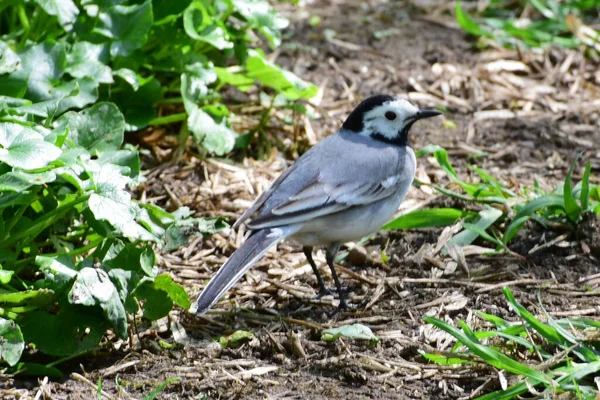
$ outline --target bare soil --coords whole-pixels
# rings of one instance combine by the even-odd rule
[[[514,321],[500,288],[508,284],[517,300],[535,313],[540,313],[538,295],[547,311],[556,316],[600,317],[599,297],[584,294],[600,286],[600,221],[589,214],[577,233],[529,255],[531,250],[564,234],[529,222],[510,247],[526,259],[508,255],[466,255],[469,275],[449,257],[433,251],[442,234],[442,229],[381,232],[342,262],[341,275],[354,304],[368,303],[330,318],[326,315],[338,303],[335,298],[312,299],[318,286],[298,246],[284,242],[266,256],[206,318],[198,319],[179,309],[161,323],[145,327],[141,321],[131,350],[125,342],[110,337],[99,352],[61,364],[62,371],[81,373],[88,382],[77,377],[51,383],[14,378],[2,384],[8,397],[33,396],[39,392],[57,399],[87,399],[95,397],[98,378],[103,380],[103,390],[114,398],[141,398],[170,376],[181,378],[167,387],[157,398],[286,399],[468,399],[500,388],[497,372],[481,364],[457,368],[429,364],[420,352],[448,351],[453,342],[422,320],[424,315],[455,321],[461,318],[476,329],[486,325],[472,313],[475,309]],[[186,204],[200,215],[239,216],[255,196],[301,151],[336,129],[358,100],[377,93],[404,94],[421,106],[445,108],[446,123],[429,119],[413,130],[412,138],[415,149],[433,142],[447,148],[460,175],[473,180],[468,164],[476,163],[515,189],[537,182],[544,188],[556,187],[579,151],[584,153],[576,171],[582,171],[583,161],[592,160],[592,175],[600,176],[599,76],[594,75],[599,66],[576,51],[551,49],[541,54],[523,54],[498,48],[480,52],[444,11],[446,2],[426,2],[429,8],[418,8],[410,1],[317,1],[300,10],[282,6],[293,22],[276,61],[323,88],[319,98],[311,104],[322,117],[308,122],[299,118],[295,127],[286,126],[277,115],[266,133],[279,144],[266,160],[202,160],[188,153],[177,163],[154,166],[138,195],[172,209]],[[163,256],[163,266],[195,296],[210,277],[239,244],[244,234],[227,230],[210,238],[194,240],[188,247]],[[378,344],[343,339],[331,344],[320,341],[320,329],[353,323],[367,324],[382,341]],[[412,188],[403,210],[428,204],[478,209],[473,204],[454,204],[424,189]],[[256,96],[232,93],[229,100],[240,103],[240,127],[257,122],[261,114],[243,109],[256,104]],[[236,348],[223,348],[213,341],[237,330],[250,330],[255,337]],[[418,179],[447,183],[433,159],[420,159]],[[173,150],[167,139],[151,148],[157,159]],[[525,68],[514,71],[503,70],[499,62],[508,60],[521,63]],[[311,26],[308,16],[321,16],[321,25]],[[387,264],[380,263],[382,251],[391,258]],[[324,265],[324,254],[317,254],[317,263]],[[256,152],[260,144],[255,142],[250,150]]]

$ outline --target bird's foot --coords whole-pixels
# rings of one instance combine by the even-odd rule
[[[328,288],[326,287],[322,287],[317,295],[312,298],[316,300],[323,298],[322,297],[330,295],[335,296],[336,292],[335,293],[335,289]]]

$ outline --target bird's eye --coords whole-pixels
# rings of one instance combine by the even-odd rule
[[[390,111],[389,111],[385,113],[385,118],[391,121],[395,120],[397,116],[396,115],[394,112]]]

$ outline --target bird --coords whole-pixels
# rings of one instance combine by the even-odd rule
[[[339,310],[349,307],[334,266],[334,260],[341,244],[360,239],[375,232],[393,217],[407,194],[416,173],[416,156],[408,141],[409,129],[419,120],[440,115],[441,111],[420,109],[403,98],[387,95],[375,95],[364,100],[350,113],[338,131],[322,140],[301,156],[276,179],[254,202],[232,226],[235,230],[245,223],[250,233],[242,244],[221,267],[211,279],[190,309],[195,315],[202,316],[275,244],[287,238],[294,240],[303,246],[303,251],[317,279],[319,287],[318,297],[331,293],[327,287],[317,268],[312,255],[314,246],[323,246],[326,250],[326,259],[339,296]]]

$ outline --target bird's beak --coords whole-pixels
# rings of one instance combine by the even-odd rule
[[[414,115],[414,119],[417,120],[428,118],[440,115],[442,114],[442,112],[435,110],[420,110]]]

